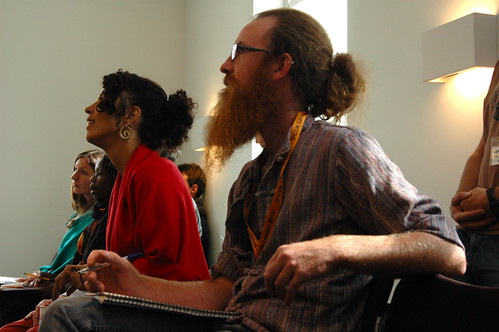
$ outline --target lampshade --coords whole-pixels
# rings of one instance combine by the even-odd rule
[[[467,70],[477,67],[494,67],[498,57],[497,50],[497,19],[496,15],[483,14],[479,13],[473,13],[422,33],[422,71],[423,81],[430,82],[444,82],[446,78]]]

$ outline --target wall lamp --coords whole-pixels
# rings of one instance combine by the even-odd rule
[[[493,15],[477,13],[473,13],[460,18],[422,33],[422,67],[423,81],[445,83],[446,79],[462,72],[481,67],[493,67],[498,59],[497,22],[497,16]]]

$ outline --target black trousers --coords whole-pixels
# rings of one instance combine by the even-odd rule
[[[44,288],[26,288],[4,289],[0,290],[0,327],[4,325],[20,319],[26,316],[30,312],[34,310],[36,306],[42,299],[51,298],[52,286]]]

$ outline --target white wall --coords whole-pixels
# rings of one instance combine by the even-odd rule
[[[230,49],[241,28],[251,20],[253,13],[253,0],[213,0],[209,1],[197,0],[186,0],[186,32],[185,85],[186,89],[199,104],[196,117],[196,121],[190,135],[192,144],[186,144],[182,150],[182,155],[176,163],[195,162],[202,165],[203,153],[192,151],[197,147],[202,146],[206,117],[216,103],[218,91],[223,88],[223,75],[219,69],[230,53]],[[215,260],[219,252],[224,234],[226,211],[228,193],[232,184],[237,177],[242,166],[251,159],[251,146],[247,145],[235,154],[222,172],[208,176],[207,190],[205,196],[205,202],[210,230],[211,244],[211,262]]]
[[[349,124],[360,126],[377,138],[387,153],[400,167],[408,180],[423,192],[439,200],[447,216],[450,200],[456,189],[466,160],[478,143],[481,132],[482,102],[490,80],[490,75],[482,80],[480,93],[474,97],[465,96],[457,90],[454,81],[445,84],[423,83],[421,76],[421,33],[475,11],[497,14],[499,10],[499,3],[495,0],[381,0],[375,1],[349,0],[348,11],[349,33],[348,48],[362,63],[368,75],[368,98],[360,114],[349,118]]]
[[[73,158],[79,151],[92,147],[84,141],[85,116],[82,109],[95,99],[100,91],[102,75],[123,68],[154,79],[169,91],[183,87],[199,102],[198,117],[191,136],[201,136],[203,117],[213,107],[223,76],[218,70],[240,29],[252,16],[252,0],[106,0],[69,1],[63,0],[1,0],[0,5],[0,167],[0,253],[0,275],[18,275],[23,272],[29,272],[48,262],[64,232],[63,221],[71,212],[68,195]],[[465,160],[476,144],[480,136],[482,96],[468,99],[456,94],[452,84],[436,85],[421,82],[420,36],[422,32],[477,10],[473,6],[484,5],[492,13],[498,13],[497,0],[349,0],[349,50],[361,59],[369,75],[369,89],[368,100],[360,114],[349,119],[349,123],[363,127],[377,138],[394,161],[399,164],[409,180],[424,192],[440,200],[446,212],[449,200],[456,187]],[[227,192],[242,166],[250,157],[250,148],[246,147],[233,158],[225,170],[209,179],[207,200],[214,242],[213,256],[220,246],[225,221]],[[202,153],[196,152],[187,143],[178,162],[201,162]]]
[[[150,0],[146,1],[124,0],[96,0],[78,1],[56,0],[1,0],[0,5],[0,177],[0,275],[16,276],[50,262],[65,231],[64,220],[72,213],[69,198],[70,179],[74,158],[80,151],[93,147],[85,141],[85,120],[84,107],[96,100],[101,90],[102,76],[121,68],[149,77],[162,85],[168,92],[184,86],[184,2],[180,0]]]

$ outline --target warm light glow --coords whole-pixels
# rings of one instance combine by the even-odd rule
[[[423,69],[423,80],[429,82],[436,82],[445,83],[451,78],[478,67],[493,67],[497,58],[496,40],[497,36],[496,30],[497,18],[495,15],[474,12],[422,33]]]
[[[461,96],[469,98],[474,98],[484,93],[484,91],[487,91],[492,77],[493,68],[477,67],[461,73],[453,77],[451,81],[455,88],[455,89]]]
[[[495,0],[481,0],[479,1],[467,1],[457,2],[457,4],[451,8],[450,8],[441,16],[442,23],[449,22],[473,12],[486,14],[495,15],[499,9],[499,3]]]
[[[488,7],[484,5],[480,4],[481,5],[477,5],[470,10],[473,12],[495,15],[495,11],[492,7],[494,6],[491,4]]]

